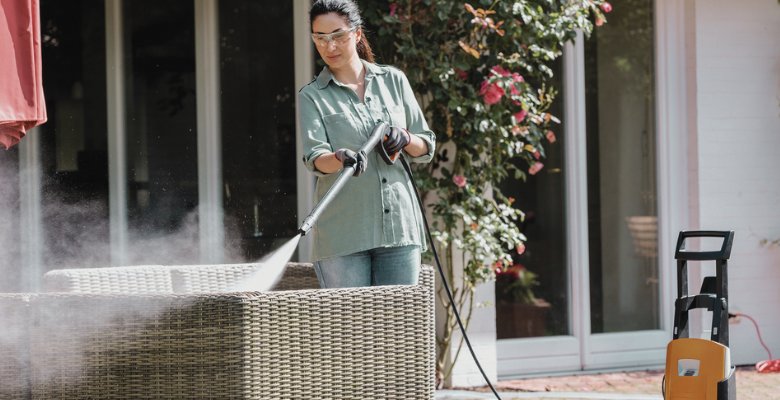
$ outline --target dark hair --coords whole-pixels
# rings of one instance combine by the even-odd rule
[[[363,29],[363,21],[356,3],[351,0],[316,0],[312,5],[309,12],[310,22],[310,27],[316,17],[330,13],[335,13],[345,18],[350,26],[359,28],[362,32],[361,39],[357,44],[357,51],[360,58],[373,63],[374,62],[374,56]]]

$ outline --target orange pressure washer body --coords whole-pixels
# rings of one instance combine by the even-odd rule
[[[677,262],[677,297],[675,304],[673,339],[667,346],[663,393],[666,400],[736,400],[735,368],[732,364],[729,347],[727,271],[727,261],[730,256],[734,231],[682,231],[679,235],[675,255]],[[688,294],[688,261],[716,261],[715,276],[704,277],[699,294]],[[712,312],[712,321],[709,340],[689,337],[689,312],[695,309],[704,309]],[[723,242],[719,251],[690,251],[685,249],[685,239],[722,238]]]

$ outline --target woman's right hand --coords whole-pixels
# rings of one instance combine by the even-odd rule
[[[344,167],[349,167],[355,165],[355,170],[353,176],[357,177],[366,171],[367,165],[367,159],[366,155],[363,151],[355,152],[349,149],[345,148],[341,148],[334,153],[336,159],[341,162]]]

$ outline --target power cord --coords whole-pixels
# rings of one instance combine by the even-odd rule
[[[401,162],[413,185],[425,226],[427,237],[431,245],[431,249],[435,260],[446,292],[451,306],[456,318],[457,323],[473,359],[487,384],[490,388],[497,399],[501,400],[501,398],[484,371],[473,349],[456,306],[444,272],[438,256],[430,230],[423,202],[421,198],[410,167],[402,154],[401,156]]]
[[[768,355],[768,360],[758,362],[756,365],[757,372],[780,372],[780,359],[777,360],[773,359],[772,354],[770,350],[763,340],[760,331],[760,329],[755,319],[748,315],[743,313],[729,313],[729,318],[740,317],[744,317],[751,321],[755,328],[757,335],[759,341],[763,348],[767,351]]]

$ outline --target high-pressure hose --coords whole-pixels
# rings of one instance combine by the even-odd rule
[[[425,226],[427,235],[438,269],[446,293],[456,318],[457,323],[462,333],[463,337],[472,356],[485,381],[497,399],[501,400],[501,398],[484,371],[473,349],[454,301],[453,296],[437,253],[431,234],[424,207],[410,167],[403,156],[400,155],[401,162],[409,178],[413,185]],[[349,179],[354,173],[355,165],[345,167],[334,183],[306,218],[299,229],[300,235],[307,235],[322,212],[326,208]],[[367,154],[377,146],[387,133],[389,127],[388,123],[381,122],[375,126],[368,140],[360,150]],[[387,163],[391,163],[390,157],[383,157]]]
[[[413,185],[425,226],[427,236],[440,275],[442,280],[442,284],[444,288],[462,334],[465,342],[475,363],[482,375],[485,381],[492,391],[498,400],[502,399],[488,378],[479,361],[474,351],[469,339],[454,301],[453,296],[437,253],[430,230],[430,226],[427,219],[423,202],[421,198],[410,167],[405,158],[401,155],[401,162],[407,174]]]

